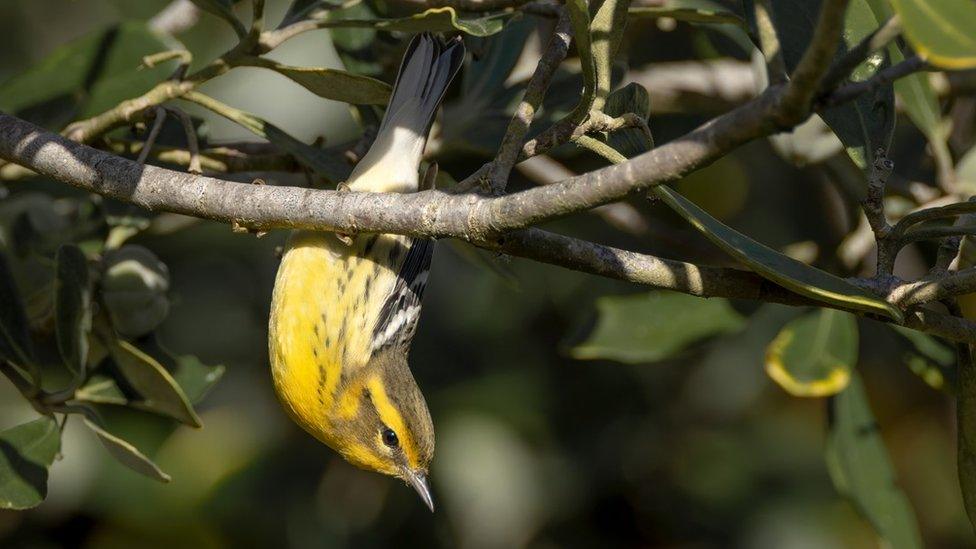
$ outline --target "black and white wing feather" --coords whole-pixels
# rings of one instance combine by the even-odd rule
[[[434,245],[434,240],[411,238],[404,244],[408,247],[404,260],[401,265],[393,290],[387,298],[382,307],[374,329],[372,347],[373,353],[392,347],[408,349],[415,333],[421,310],[421,303],[429,272]]]

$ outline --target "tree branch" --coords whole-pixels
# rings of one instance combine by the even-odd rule
[[[434,190],[407,194],[339,192],[301,188],[243,184],[173,171],[149,165],[141,166],[132,161],[85,146],[8,115],[0,114],[0,157],[27,166],[36,171],[81,189],[133,203],[148,209],[179,213],[258,229],[295,228],[344,232],[387,232],[422,236],[459,238],[485,248],[577,270],[694,295],[751,299],[791,304],[825,306],[795,295],[752,273],[731,269],[700,266],[617,249],[535,229],[517,230],[502,234],[485,230],[485,216],[508,209],[507,202],[524,203],[520,196],[545,190],[550,186],[496,198],[470,195],[453,195]],[[914,311],[906,315],[905,325],[956,341],[976,341],[976,323],[928,311]],[[615,167],[628,171],[626,162]]]

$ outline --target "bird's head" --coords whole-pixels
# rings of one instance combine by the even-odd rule
[[[426,402],[407,365],[406,357],[401,351],[387,350],[372,358],[369,364],[355,372],[347,382],[337,404],[337,413],[326,441],[348,461],[356,466],[402,479],[414,488],[432,511],[434,507],[427,478],[434,447],[434,433],[432,421]]]

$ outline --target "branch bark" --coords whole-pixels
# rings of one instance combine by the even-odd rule
[[[148,209],[179,213],[258,229],[297,228],[343,232],[385,232],[434,237],[451,237],[466,240],[480,247],[603,276],[700,296],[752,299],[795,305],[822,305],[796,295],[750,272],[727,268],[706,267],[613,248],[536,229],[515,230],[502,234],[477,231],[478,213],[495,211],[490,206],[545,187],[497,198],[447,194],[436,190],[405,194],[339,192],[300,188],[245,184],[189,174],[137,163],[69,140],[11,116],[0,113],[0,157],[81,189],[130,202]],[[956,341],[976,341],[976,323],[926,310],[908,312],[904,325]],[[967,279],[966,283],[955,285],[953,292],[976,291],[976,280]]]

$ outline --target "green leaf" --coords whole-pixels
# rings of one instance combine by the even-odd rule
[[[672,356],[690,344],[706,337],[740,330],[744,324],[742,317],[734,311],[726,300],[717,298],[705,299],[678,293],[661,291],[627,296],[602,297],[597,302],[597,324],[582,342],[572,347],[569,352],[572,357],[578,359],[609,359],[627,363],[638,363],[658,361]]]
[[[472,58],[461,75],[462,80],[461,89],[462,100],[473,103],[492,104],[497,96],[503,95],[506,88],[506,82],[514,69],[529,37],[536,27],[531,18],[518,18],[507,25],[503,31],[483,40],[484,53]]]
[[[33,351],[28,329],[28,322],[24,307],[5,255],[0,251],[0,359],[5,358],[24,367],[33,367]]]
[[[142,57],[163,51],[184,48],[174,39],[157,34],[140,22],[127,22],[107,29],[94,32],[61,46],[34,66],[0,85],[0,110],[21,113],[50,127],[61,127],[72,119],[94,115],[114,106],[123,100],[142,94],[167,77],[175,69],[175,62],[162,63],[156,67],[138,70]],[[54,109],[58,113],[45,115],[41,121],[34,115]]]
[[[855,371],[846,390],[830,400],[830,427],[826,444],[826,460],[829,473],[838,492],[851,501],[860,514],[872,525],[887,547],[904,548],[921,547],[921,541],[913,510],[906,496],[898,486],[896,477],[876,421],[872,413],[859,375]]]
[[[627,11],[632,18],[661,18],[665,17],[681,21],[692,23],[719,24],[732,24],[747,29],[747,24],[740,14],[717,2],[706,0],[666,0],[661,6],[647,7],[632,7]]]
[[[976,195],[976,145],[963,155],[956,165],[956,181],[960,188],[965,194]]]
[[[191,403],[198,404],[220,379],[225,372],[225,368],[221,365],[211,366],[203,364],[197,357],[189,355],[174,357],[156,357],[161,364],[171,363],[175,366],[165,368],[171,373],[174,380],[180,387]],[[131,402],[113,378],[102,375],[95,375],[90,378],[87,383],[76,391],[75,398],[81,401],[97,404],[127,405]],[[136,407],[140,407],[137,401]]]
[[[190,0],[202,10],[210,13],[222,19],[232,26],[235,32],[240,37],[247,35],[247,30],[233,12],[233,6],[236,0]]]
[[[151,355],[163,365],[182,389],[191,403],[198,404],[221,378],[225,371],[225,367],[221,365],[210,366],[202,363],[197,357],[190,355],[175,355],[163,346],[156,337],[152,337],[141,343],[141,347],[146,353]]]
[[[266,139],[286,152],[294,156],[298,161],[311,169],[328,182],[334,184],[345,180],[351,170],[351,166],[345,160],[332,155],[321,149],[301,142],[276,126],[254,115],[229,106],[199,92],[192,91],[185,94],[183,98],[202,106],[236,123],[260,137]]]
[[[105,255],[100,287],[101,298],[109,314],[112,324],[116,331],[128,337],[140,337],[154,330],[167,316],[169,309],[169,301],[166,294],[169,288],[169,276],[167,267],[149,250],[139,245],[126,245]]]
[[[131,402],[132,406],[151,412],[167,416],[194,427],[202,427],[202,423],[195,412],[186,395],[170,373],[155,359],[125,341],[118,340],[109,344],[110,355],[123,377],[142,398],[141,401]]]
[[[903,315],[898,308],[884,300],[834,275],[795,260],[756,241],[723,224],[673,190],[663,186],[656,186],[654,192],[668,205],[718,246],[762,276],[796,293],[818,301],[845,308],[884,315],[899,321]]]
[[[942,68],[958,70],[976,67],[976,4],[970,0],[890,0],[899,17],[905,34],[915,50],[929,62]]]
[[[163,471],[151,460],[130,443],[110,433],[89,418],[84,416],[83,420],[86,426],[94,432],[102,444],[118,462],[137,472],[155,480],[166,483],[170,481],[171,477]]]
[[[535,23],[529,18],[519,18],[508,24],[502,32],[485,39],[486,53],[474,58],[466,65],[462,75],[461,96],[457,99],[445,102],[443,109],[443,118],[452,122],[444,126],[442,142],[447,150],[484,155],[493,155],[501,142],[526,82],[506,83],[515,67],[529,37],[536,29]],[[572,107],[578,99],[579,88],[575,87],[575,95],[570,102]],[[550,114],[553,110],[543,106],[542,112]],[[554,90],[550,88],[549,98]]]
[[[125,405],[129,403],[129,399],[119,387],[116,381],[111,377],[99,374],[91,376],[82,387],[76,390],[74,399],[95,404],[102,404]]]
[[[48,469],[60,450],[61,434],[57,424],[53,417],[44,417],[0,432],[0,508],[7,509],[22,510],[37,506],[45,499],[47,492]]]
[[[820,115],[845,145],[848,153],[859,167],[865,168],[873,163],[873,156],[876,149],[887,149],[893,133],[895,121],[894,94],[892,86],[882,86],[870,93],[864,94],[854,101],[827,110]],[[779,0],[771,3],[774,21],[784,54],[784,59],[789,69],[795,68],[810,42],[822,4],[822,0]],[[881,24],[866,0],[850,0],[845,17],[843,39],[834,58],[841,57]],[[889,65],[888,56],[882,52],[875,52],[852,72],[851,81],[863,81]]]
[[[806,397],[821,397],[837,394],[847,386],[858,357],[858,331],[854,316],[849,313],[828,309],[820,309],[792,321],[785,325],[767,348],[765,366],[767,374],[779,385],[793,396]]]
[[[375,44],[377,30],[371,27],[364,27],[350,28],[332,28],[328,30],[335,48],[346,70],[360,74],[372,76],[380,76],[384,69],[377,59]],[[359,2],[349,7],[334,11],[328,15],[328,19],[372,20],[376,18],[375,12],[365,3]]]
[[[203,363],[196,357],[191,355],[181,355],[172,358],[175,364],[172,370],[174,379],[180,386],[192,403],[198,403],[203,399],[222,377],[226,368],[222,365],[209,366]]]
[[[957,417],[957,464],[961,490],[967,515],[973,527],[976,528],[976,366],[973,362],[973,347],[969,345],[959,345],[958,350],[959,376],[959,386],[956,405]]]
[[[632,113],[646,121],[650,114],[650,98],[646,89],[639,84],[633,82],[613,92],[608,96],[604,110],[605,114],[614,117],[618,117],[627,113]],[[610,146],[628,158],[635,156],[653,148],[654,144],[649,135],[640,128],[626,128],[611,133],[604,139]]]
[[[954,350],[944,345],[934,338],[922,332],[896,325],[889,325],[894,331],[909,341],[915,350],[906,353],[904,360],[909,369],[931,387],[937,390],[946,390],[951,394],[955,394],[958,381],[958,376],[954,368],[956,360],[956,354]]]
[[[904,110],[912,122],[919,128],[929,141],[940,170],[950,171],[952,164],[952,159],[947,143],[949,128],[947,123],[943,121],[941,109],[938,99],[929,81],[928,75],[924,73],[914,73],[894,81],[895,93],[902,103]],[[894,15],[887,0],[867,0],[877,20],[881,23]],[[904,60],[904,55],[896,42],[888,46],[888,53],[892,64],[896,64]]]
[[[196,357],[191,355],[183,355],[175,356],[158,343],[155,337],[149,337],[140,343],[142,351],[156,360],[172,377],[191,404],[198,404],[222,377],[226,368],[221,365],[210,366],[203,363]],[[76,400],[98,404],[128,405],[132,403],[135,407],[140,407],[140,401],[132,402],[115,379],[106,375],[95,374],[81,387],[75,392]]]
[[[383,31],[420,32],[445,32],[460,31],[475,36],[483,37],[492,35],[502,30],[507,19],[511,17],[511,13],[504,12],[469,18],[461,18],[452,7],[430,8],[423,12],[406,17],[389,19],[337,19],[326,22],[323,26],[327,28],[350,27],[368,27]]]
[[[265,68],[279,73],[289,78],[320,97],[353,104],[368,105],[387,105],[392,88],[386,83],[376,79],[335,69],[287,66],[262,57],[243,57],[238,61],[242,65]]]
[[[56,337],[59,351],[66,366],[79,379],[83,377],[88,354],[88,341],[92,323],[92,292],[87,259],[82,251],[75,245],[67,244],[58,249],[56,256],[55,301]]]
[[[339,3],[325,0],[293,0],[278,27],[279,29],[307,18],[316,16],[316,11],[322,9],[333,9],[339,6]]]

